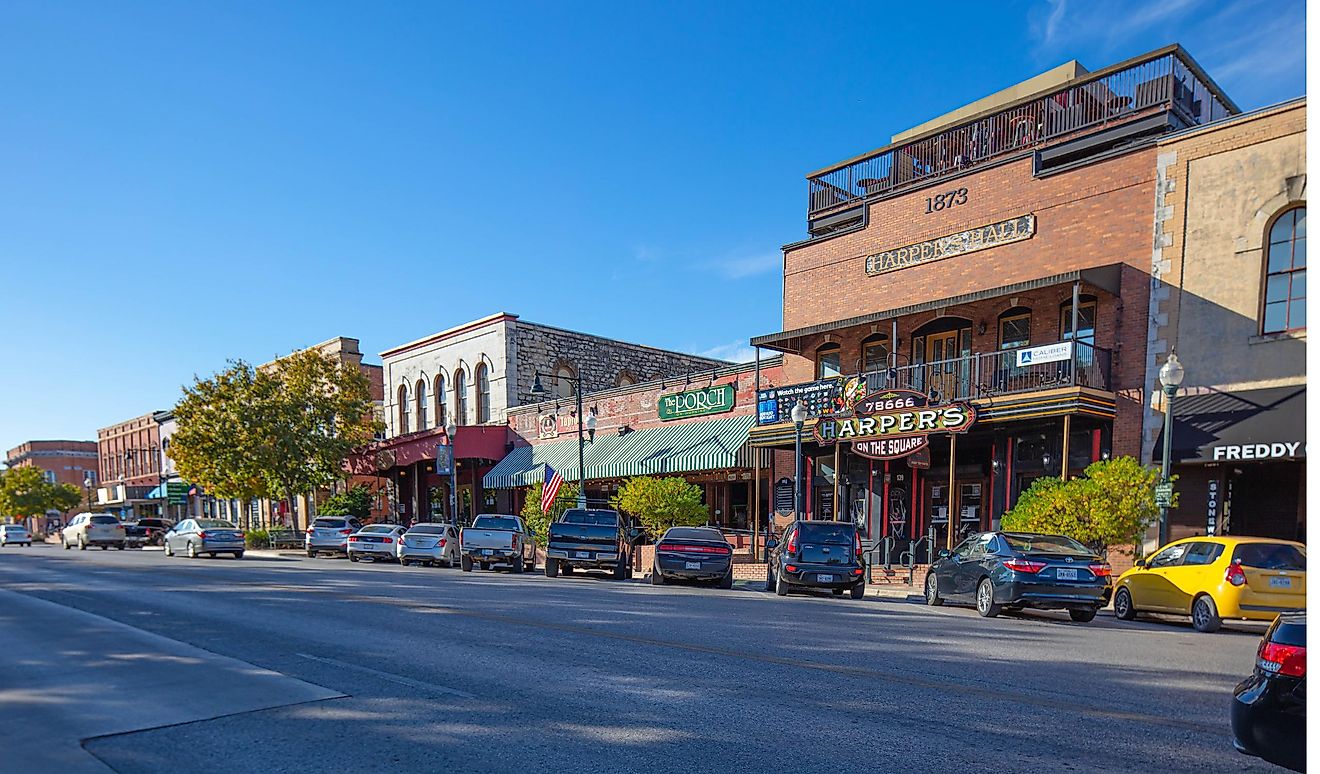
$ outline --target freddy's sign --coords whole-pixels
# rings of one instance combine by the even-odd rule
[[[863,456],[879,459],[903,457],[925,448],[931,434],[965,432],[976,420],[975,408],[969,404],[956,402],[932,406],[924,393],[908,390],[889,390],[868,396],[857,403],[852,417],[823,417],[817,424],[815,432],[820,443],[852,442],[855,452]]]

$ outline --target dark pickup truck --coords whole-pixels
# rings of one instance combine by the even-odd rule
[[[137,521],[125,523],[125,542],[127,546],[140,548],[149,545],[153,546],[162,544],[163,535],[174,526],[174,522],[170,520],[157,518],[142,518]]]
[[[546,553],[545,573],[547,577],[557,577],[561,570],[567,575],[577,569],[610,571],[615,579],[621,580],[632,577],[630,547],[637,535],[637,530],[629,526],[623,516],[614,510],[575,509],[566,510],[557,521],[549,526]]]

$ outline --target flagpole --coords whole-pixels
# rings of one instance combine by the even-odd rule
[[[578,509],[586,509],[585,485],[584,446],[583,432],[584,426],[584,412],[582,390],[582,380],[581,369],[577,369],[576,377],[577,435],[579,458],[578,484],[579,488],[576,504]]]

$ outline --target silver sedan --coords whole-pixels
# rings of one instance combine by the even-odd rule
[[[205,553],[213,558],[219,553],[227,553],[241,559],[244,555],[245,541],[244,533],[233,524],[223,519],[186,519],[167,531],[162,539],[165,555],[174,556],[176,552],[184,552],[191,559]]]
[[[398,556],[400,563],[406,566],[414,562],[433,565],[442,564],[447,567],[452,567],[458,564],[460,557],[458,531],[452,524],[436,523],[422,523],[413,525],[403,536],[398,549]]]
[[[347,554],[351,561],[356,562],[363,558],[369,558],[373,561],[398,561],[398,547],[405,530],[402,525],[392,524],[370,524],[348,537]]]

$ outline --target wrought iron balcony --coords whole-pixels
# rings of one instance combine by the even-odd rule
[[[1111,350],[1080,342],[1074,342],[1063,359],[1023,363],[1022,353],[1033,353],[1043,349],[1039,345],[982,353],[975,353],[952,359],[904,365],[864,374],[868,393],[897,388],[916,390],[927,394],[937,401],[960,400],[987,400],[999,396],[1063,388],[1086,387],[1111,393]]]
[[[836,165],[808,176],[810,222],[849,208],[865,199],[917,186],[1029,150],[1033,150],[1165,112],[1174,113],[1183,125],[1203,124],[1240,111],[1179,45],[1173,45],[1074,80],[1066,87],[1024,100]]]

